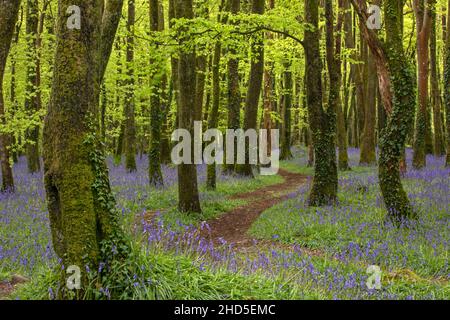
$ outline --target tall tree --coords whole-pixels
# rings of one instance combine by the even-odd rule
[[[363,134],[362,133],[361,140],[360,163],[362,164],[371,165],[376,163],[375,142],[376,111],[377,97],[377,78],[375,61],[372,53],[368,53],[368,58],[367,90],[367,100],[365,104],[365,110]]]
[[[449,0],[447,8],[447,23],[445,45],[445,55],[444,78],[444,96],[446,116],[447,149],[446,166],[450,168],[450,0]]]
[[[272,148],[271,143],[271,130],[273,127],[272,114],[275,110],[275,85],[274,62],[268,59],[266,59],[263,79],[264,83],[263,101],[264,111],[263,127],[267,132],[267,149],[270,154]],[[269,0],[268,7],[269,10],[273,10],[275,7],[275,0]],[[267,32],[266,35],[267,40],[270,41],[274,39],[274,34],[271,32]]]
[[[322,75],[322,66],[319,42],[320,37],[319,30],[319,0],[305,0],[305,21],[312,26],[305,31],[304,43],[306,60],[306,87],[308,111],[315,157],[315,170],[314,177],[308,201],[310,206],[319,206],[326,205],[336,200],[338,184],[335,145],[336,117],[334,105],[330,105],[328,109],[324,109],[322,101],[323,97],[321,73]],[[330,5],[326,6],[329,15]],[[331,23],[328,15],[327,24]],[[328,37],[332,35],[327,33]]]
[[[430,68],[431,100],[433,115],[434,139],[434,154],[437,156],[441,156],[445,154],[444,142],[443,137],[442,127],[441,108],[442,103],[440,90],[439,85],[439,80],[438,67],[439,65],[437,57],[437,34],[436,30],[437,24],[437,16],[435,11],[432,11],[432,26],[430,42]]]
[[[281,135],[281,146],[280,159],[285,160],[290,160],[293,156],[291,150],[291,114],[293,99],[293,81],[291,68],[291,64],[289,60],[288,61],[289,57],[285,57],[286,61],[284,62],[284,66],[285,70],[283,73],[283,103],[281,107],[281,112],[283,120],[282,124]]]
[[[208,118],[208,129],[216,129],[218,126],[219,117],[220,97],[221,93],[220,86],[220,65],[222,50],[222,45],[220,41],[216,41],[214,48],[214,52],[212,70],[212,106],[211,111]],[[216,190],[216,164],[212,164],[207,166],[207,188],[210,190]],[[218,23],[225,22],[222,19],[221,14],[225,4],[225,0],[222,0],[219,10]]]
[[[38,30],[39,26],[39,7],[38,0],[27,0],[26,9],[26,29],[27,53],[27,79],[25,103],[25,108],[31,118],[35,118],[41,107],[40,78],[40,70],[38,67],[38,37],[40,37]],[[33,125],[27,130],[27,152],[28,168],[29,172],[33,173],[40,170],[39,143],[39,125],[33,123]]]
[[[191,39],[190,34],[185,32],[187,27],[184,26],[179,28],[179,33],[181,49],[179,53],[178,69],[179,95],[178,118],[178,127],[189,131],[191,137],[194,137],[195,108],[196,94],[196,54],[194,49],[182,46]],[[194,212],[199,213],[201,210],[198,190],[197,171],[196,164],[184,164],[178,165],[178,187],[179,203],[178,207],[181,212]],[[192,20],[194,17],[192,0],[175,0],[175,11],[177,19],[183,19]]]
[[[228,90],[227,94],[228,104],[228,128],[231,129],[236,130],[240,128],[240,120],[241,98],[240,86],[239,67],[239,59],[236,57],[237,53],[236,44],[231,43],[228,48],[230,57],[228,61],[227,67],[228,71]],[[240,10],[240,0],[230,0],[230,11],[232,15],[237,15]],[[234,164],[227,164],[226,167],[227,172],[230,173],[235,171],[236,167]],[[236,22],[232,20],[231,23],[236,25]]]
[[[6,124],[4,99],[3,94],[3,79],[5,71],[6,63],[10,48],[16,22],[17,21],[20,4],[20,0],[1,0],[0,3],[0,125],[4,127]],[[10,135],[2,130],[0,133],[0,161],[2,177],[2,191],[14,191],[14,182],[12,168],[10,162]]]
[[[253,40],[251,52],[252,51],[251,59],[250,74],[245,105],[244,126],[244,131],[257,128],[257,119],[259,102],[261,93],[264,69],[264,47],[263,34],[258,32]],[[238,166],[238,173],[245,176],[253,176],[252,167],[250,163],[249,151],[250,145],[246,150],[245,161],[246,163]],[[265,6],[265,0],[252,0],[252,13],[261,15],[264,14]]]
[[[344,22],[344,1],[339,0],[339,12],[336,26],[334,29],[334,18],[332,1],[326,4],[327,30],[327,61],[330,83],[330,87],[328,101],[328,108],[336,111],[337,131],[337,143],[339,152],[338,163],[338,168],[341,170],[349,170],[347,148],[347,138],[345,132],[345,119],[342,104],[341,94],[342,76],[342,61],[341,57],[342,45],[342,39],[341,32]],[[336,38],[334,35],[336,32]]]
[[[428,95],[429,77],[429,42],[432,26],[432,12],[434,8],[436,0],[414,0],[413,3],[416,19],[417,37],[417,53],[418,75],[418,101],[419,105],[416,119],[414,145],[414,149],[413,164],[414,168],[419,169],[426,166],[426,141],[427,129],[429,125]]]
[[[344,82],[343,103],[343,109],[338,107],[337,114],[337,131],[338,129],[337,137],[339,153],[338,164],[340,170],[349,169],[350,167],[348,163],[348,144],[349,140],[348,133],[353,131],[347,129],[346,121],[350,119],[348,111],[353,109],[353,103],[355,99],[354,79],[356,74],[356,65],[351,62],[349,67],[347,61],[344,64],[343,84]],[[351,50],[355,50],[355,43],[353,33],[353,17],[350,3],[348,1],[344,1],[343,7],[344,15],[343,29],[345,33],[344,41],[346,49]]]
[[[111,51],[122,7],[123,1],[106,1],[105,7],[103,1],[58,0],[58,21],[56,31],[57,43],[55,57],[52,90],[44,127],[44,177],[54,250],[66,266],[76,265],[84,269],[85,264],[97,269],[99,261],[107,263],[114,258],[111,252],[112,245],[117,248],[117,257],[124,257],[128,249],[118,222],[118,214],[110,187],[107,168],[101,142],[99,123],[99,102],[100,88]],[[80,24],[81,29],[69,28],[68,19],[81,19]],[[87,273],[82,273],[82,283],[87,284]],[[80,15],[76,11],[73,6],[78,6]],[[66,14],[72,10],[74,17]]]
[[[135,90],[134,67],[134,46],[135,14],[135,0],[128,0],[127,36],[126,39],[126,65],[127,75],[125,83],[125,89],[126,87],[124,106],[125,110],[124,136],[125,158],[125,165],[128,172],[136,171],[136,134],[135,111],[135,96],[134,92]]]
[[[361,24],[363,34],[375,59],[379,81],[380,93],[384,107],[389,118],[380,140],[379,181],[384,201],[390,217],[396,220],[412,214],[412,208],[401,182],[399,164],[404,152],[406,137],[411,128],[415,112],[415,85],[414,76],[404,50],[402,39],[402,24],[403,16],[397,0],[383,0],[386,34],[386,41],[382,43],[374,31],[369,29],[365,23]],[[351,0],[362,22],[368,21],[367,10],[365,1]]]
[[[149,178],[150,184],[157,187],[163,185],[163,178],[161,168],[161,135],[163,116],[165,112],[163,109],[164,102],[161,93],[166,81],[165,70],[161,70],[161,65],[164,63],[152,57],[150,61],[152,71],[151,76],[151,94],[150,98],[151,118],[151,136],[149,156]],[[162,16],[160,13],[160,0],[150,0],[150,29],[153,34],[161,31],[165,28],[161,20]],[[160,48],[156,45],[152,47],[156,51]]]

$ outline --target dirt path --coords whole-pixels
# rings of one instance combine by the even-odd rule
[[[299,187],[307,182],[307,177],[303,175],[289,172],[284,170],[280,170],[279,175],[284,178],[284,182],[274,185],[268,186],[252,192],[236,195],[231,198],[236,199],[247,200],[248,204],[244,205],[224,214],[217,218],[207,222],[211,230],[204,229],[201,233],[204,238],[211,240],[216,244],[220,244],[220,238],[228,242],[226,243],[233,243],[236,249],[241,250],[245,250],[254,246],[254,240],[246,234],[251,226],[264,211],[287,199],[290,193],[295,192]]]

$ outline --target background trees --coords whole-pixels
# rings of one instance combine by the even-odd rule
[[[320,1],[158,0],[138,2],[131,0],[123,7],[123,1],[104,1],[101,31],[101,39],[90,52],[98,57],[87,57],[85,52],[74,52],[99,73],[97,78],[86,71],[85,76],[95,80],[91,89],[97,100],[102,86],[101,105],[88,100],[95,130],[99,129],[103,149],[110,154],[125,155],[125,166],[131,177],[138,161],[147,153],[150,186],[163,186],[163,167],[170,164],[170,134],[178,127],[193,131],[193,121],[204,121],[204,126],[235,129],[278,128],[281,132],[281,157],[287,159],[291,157],[291,147],[301,145],[309,148],[309,164],[315,166],[315,176],[310,199],[311,205],[322,205],[335,201],[337,193],[337,169],[349,170],[347,148],[360,147],[360,163],[380,166],[380,180],[388,208],[404,213],[409,211],[408,200],[402,191],[397,162],[403,158],[405,147],[415,147],[415,168],[425,165],[426,139],[431,132],[434,151],[438,156],[448,151],[449,131],[448,110],[448,1],[374,1],[384,10],[382,30],[366,30],[366,1],[353,1],[353,8],[348,1]],[[2,167],[3,188],[11,190],[13,186],[11,165],[19,156],[26,156],[31,172],[39,171],[39,159],[43,152],[49,164],[54,162],[61,147],[55,141],[44,147],[42,143],[43,112],[56,110],[54,99],[64,99],[56,94],[54,73],[61,82],[71,82],[70,78],[61,76],[62,65],[53,62],[56,40],[63,38],[59,50],[66,45],[66,33],[55,34],[57,3],[45,0],[28,0],[22,3],[23,21],[13,26],[13,43],[7,60],[7,41],[2,42],[4,84],[3,91],[0,156]],[[180,165],[179,170],[179,208],[186,212],[200,212],[196,165]],[[206,182],[214,190],[217,172],[253,176],[255,168],[248,164],[241,166],[209,167]],[[413,106],[418,92],[416,119]],[[50,117],[47,121],[56,129],[56,122]],[[97,39],[97,29],[88,36]]]

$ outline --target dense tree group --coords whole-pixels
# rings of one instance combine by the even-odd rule
[[[413,211],[400,179],[405,167],[405,147],[413,146],[415,169],[426,167],[426,154],[447,155],[447,166],[450,161],[450,0],[397,0],[373,1],[382,11],[382,15],[369,11],[367,0],[343,0],[198,0],[100,1],[0,0],[0,156],[3,192],[14,192],[13,166],[19,156],[26,155],[30,173],[40,171],[42,158],[54,246],[58,255],[72,264],[98,263],[104,256],[101,246],[121,243],[121,236],[105,159],[108,154],[115,155],[115,165],[123,161],[128,172],[136,171],[136,158],[148,153],[150,186],[164,186],[163,165],[171,165],[172,131],[184,128],[195,140],[194,122],[203,122],[203,128],[236,129],[280,129],[281,159],[292,159],[291,146],[302,144],[309,148],[309,160],[315,171],[308,202],[312,207],[336,203],[338,192],[338,171],[350,170],[347,153],[348,146],[361,149],[360,163],[379,166],[379,182],[387,210],[396,219],[412,215]],[[179,211],[201,213],[196,162],[191,151],[192,164],[178,164]],[[258,168],[250,164],[248,148],[245,165],[224,165],[224,173],[254,177]],[[207,172],[207,187],[215,190],[217,165],[209,164]],[[68,19],[79,19],[80,28],[69,28]],[[380,30],[370,27],[369,19],[380,19]]]

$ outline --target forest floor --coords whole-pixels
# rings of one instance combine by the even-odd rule
[[[411,169],[411,151],[407,152],[408,170],[403,182],[411,201],[421,217],[399,228],[386,223],[386,212],[379,189],[376,167],[359,166],[359,149],[349,149],[351,171],[339,172],[339,201],[335,206],[316,208],[306,206],[313,168],[307,167],[307,151],[296,147],[294,159],[282,162],[279,175],[252,179],[218,174],[217,191],[210,191],[205,187],[206,167],[199,166],[199,186],[203,213],[186,215],[177,211],[176,167],[163,167],[166,185],[160,189],[149,187],[147,176],[147,158],[138,158],[138,172],[130,174],[121,166],[114,166],[109,159],[110,177],[124,229],[132,230],[133,251],[127,264],[131,282],[126,278],[121,282],[127,288],[123,296],[111,296],[116,299],[173,299],[177,300],[218,299],[450,299],[450,270],[448,265],[450,182],[448,178],[450,169],[443,166],[445,159],[429,157],[426,169],[419,171]],[[54,299],[54,292],[58,287],[57,258],[52,249],[50,230],[41,173],[28,175],[25,158],[15,165],[16,194],[0,194],[0,298],[11,299]],[[380,266],[382,273],[382,290],[369,290],[366,285],[369,265]],[[107,282],[104,288],[91,287],[86,299],[110,299],[108,289],[113,285]],[[23,275],[31,280],[24,285],[12,285],[14,275]]]

